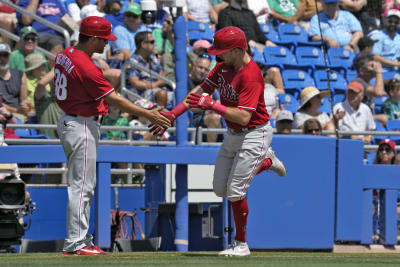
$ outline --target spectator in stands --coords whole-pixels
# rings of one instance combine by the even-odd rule
[[[377,41],[372,39],[368,36],[363,36],[365,37],[360,38],[357,44],[358,48],[359,48],[359,52],[358,56],[368,55],[372,55],[374,43],[375,44]]]
[[[138,3],[131,3],[126,9],[124,13],[124,24],[118,26],[113,30],[113,34],[119,39],[111,43],[111,50],[114,55],[111,60],[115,61],[113,65],[111,62],[112,67],[117,67],[119,63],[124,61],[129,58],[134,54],[137,47],[135,43],[135,36],[138,32],[146,30],[141,21],[140,16],[142,12]]]
[[[171,92],[168,94],[166,89],[167,83],[164,81],[153,77],[148,73],[137,69],[131,66],[127,71],[127,76],[134,92],[151,101],[156,102],[159,106],[166,107],[169,101],[172,100],[173,93]],[[136,63],[140,64],[157,73],[164,75],[162,67],[157,57],[154,53],[155,43],[152,33],[153,32],[146,31],[140,32],[135,35],[136,51],[131,57],[130,60]]]
[[[276,118],[277,115],[280,111],[278,94],[280,93],[278,91],[272,84],[265,82],[264,95],[264,99],[267,111],[270,116],[270,118]]]
[[[158,54],[162,56],[165,52],[169,52],[170,54],[173,50],[174,46],[174,36],[173,25],[173,21],[171,16],[169,16],[164,20],[163,24],[162,29],[157,28],[153,30],[153,35],[156,42],[156,48],[158,52]]]
[[[76,0],[71,2],[67,5],[67,7],[68,13],[77,24],[80,24],[81,19],[81,12],[82,8],[89,4],[90,0]]]
[[[17,22],[16,14],[14,9],[2,3],[0,3],[0,28],[12,33],[15,33]],[[1,38],[2,42],[7,43],[12,49],[13,45],[13,41],[5,35],[2,35]],[[9,0],[9,2],[16,4],[17,4],[18,0]]]
[[[373,50],[374,58],[378,61],[384,66],[383,71],[395,71],[399,69],[400,64],[399,60],[400,56],[400,36],[397,32],[400,22],[400,10],[391,9],[385,18],[384,23],[384,29],[374,32],[370,37],[372,39],[377,41],[374,45]]]
[[[380,97],[386,94],[384,88],[384,84],[382,76],[382,67],[380,63],[374,60],[373,55],[360,55],[354,62],[354,67],[357,71],[357,78],[353,80],[358,82],[362,84],[364,89],[364,96],[363,103],[369,106],[373,114],[375,120],[378,120],[382,125],[386,125],[388,119],[385,114],[375,114],[374,107],[374,97]],[[371,80],[375,77],[375,85],[371,85]]]
[[[321,35],[320,26],[322,30],[322,40],[331,48],[343,47],[344,48],[353,51],[357,50],[356,46],[358,41],[363,35],[362,29],[360,23],[356,17],[348,11],[339,10],[338,0],[323,0],[323,11],[317,15],[313,16],[310,22],[309,29],[309,35],[313,41],[321,41]]]
[[[267,38],[262,31],[254,13],[252,11],[245,7],[243,0],[231,0],[229,6],[224,9],[219,13],[218,18],[218,23],[216,27],[217,30],[221,29],[228,26],[235,26],[243,30],[246,36],[249,46],[256,47],[262,54],[265,46],[277,46]]]
[[[330,130],[330,131],[334,130],[334,123],[332,119],[324,112],[320,112],[318,111],[322,103],[322,99],[330,95],[330,92],[325,90],[321,92],[316,88],[311,86],[303,89],[300,94],[301,104],[294,116],[294,128],[298,128],[303,129],[304,127],[304,123],[307,119],[314,118],[318,120],[321,124],[324,130]]]
[[[36,30],[31,26],[26,26],[20,30],[20,40],[17,47],[11,54],[10,64],[10,68],[16,69],[25,72],[25,57],[32,53],[38,54],[42,56],[45,61],[46,59],[45,55],[37,49],[38,37]],[[48,67],[46,61],[46,69]]]
[[[375,159],[374,160],[374,164],[390,164],[388,165],[396,164],[400,164],[400,157],[397,153],[396,151],[395,144],[392,140],[388,139],[385,139],[381,141],[380,140],[379,144]]]
[[[209,41],[205,40],[198,40],[194,42],[192,48],[193,53],[200,57],[206,56],[206,57],[210,56],[207,54],[207,49],[211,47],[211,43]],[[213,69],[216,64],[216,60],[211,58],[211,65],[210,69]]]
[[[340,8],[348,11],[352,13],[356,16],[360,23],[362,27],[364,35],[368,35],[373,32],[379,29],[381,24],[381,18],[383,11],[382,0],[373,1],[361,0],[340,0]]]
[[[2,95],[3,105],[9,112],[14,113],[22,114],[24,116],[28,116],[29,106],[25,103],[27,95],[27,88],[26,75],[21,71],[9,68],[10,57],[11,51],[9,46],[4,43],[0,43],[0,95]],[[26,117],[22,118],[26,120]]]
[[[211,58],[205,54],[204,56],[199,58],[195,63],[191,72],[188,76],[188,92],[189,92],[198,85],[202,83],[207,76],[210,70],[211,62]],[[194,127],[213,128],[221,128],[221,116],[213,111],[207,110],[193,110],[193,119],[192,119]],[[208,133],[204,139],[208,142],[217,142],[218,136],[220,136],[216,133]],[[214,100],[218,100],[218,96],[214,93],[212,96]]]
[[[255,15],[259,24],[266,24],[270,22],[269,14],[270,10],[270,8],[268,2],[268,1],[251,0],[247,0],[247,5],[248,9],[252,11]]]
[[[56,125],[63,114],[63,111],[59,107],[55,99],[54,85],[53,81],[54,77],[54,69],[53,69],[40,78],[35,89],[34,96],[34,101],[37,120],[39,124],[45,124]],[[40,129],[39,132],[47,136],[52,139],[58,139],[59,137],[56,130],[50,129]]]
[[[374,131],[376,127],[371,110],[366,104],[362,103],[362,100],[364,96],[364,89],[362,84],[356,81],[351,81],[347,87],[346,98],[344,102],[337,103],[334,107],[334,114],[340,115],[335,117],[335,121],[337,121],[339,130],[344,131]],[[351,135],[350,138],[363,140],[365,144],[370,143],[373,138],[371,135]]]
[[[166,78],[170,80],[175,82],[176,81],[175,74],[175,64],[176,60],[175,58],[174,51],[170,52],[166,52],[162,55],[161,62]],[[198,57],[193,51],[191,51],[187,50],[187,73],[191,72],[195,62],[197,61]],[[189,45],[189,41],[187,41],[187,45]]]
[[[64,46],[64,38],[62,34],[35,20],[31,17],[25,14],[17,13],[18,22],[24,26],[31,26],[35,28],[38,33],[39,39],[39,46],[46,49],[54,54],[56,54],[62,50]],[[18,5],[23,8],[32,13],[55,24],[59,21],[67,12],[63,3],[59,0],[19,0]]]
[[[278,114],[275,121],[276,129],[277,130],[276,133],[279,134],[291,134],[291,131],[293,127],[293,113],[287,110],[281,110]]]
[[[106,0],[106,2],[102,10],[105,14],[105,18],[112,24],[113,28],[114,28],[119,25],[123,25],[124,23],[124,14],[122,10],[123,5],[122,0]]]
[[[300,20],[305,21],[310,21],[313,16],[319,12],[321,12],[323,8],[322,5],[321,0],[299,0],[302,6],[303,6],[304,12],[302,16],[301,15]]]
[[[34,97],[35,89],[39,81],[42,77],[46,75],[46,62],[44,58],[39,54],[32,53],[28,55],[25,59],[26,71],[25,71],[27,78],[27,99],[26,101],[29,107],[31,112],[34,112]],[[46,87],[46,90],[50,91],[50,86],[49,83]]]
[[[303,132],[303,134],[314,135],[322,135],[322,127],[320,121],[316,119],[312,118],[309,118],[311,119],[307,119],[304,123]]]
[[[387,84],[385,88],[386,92],[389,97],[383,104],[382,111],[383,109],[384,114],[386,114],[389,120],[399,120],[400,118],[400,81],[396,79],[391,79]]]
[[[225,8],[229,5],[229,1],[231,0],[210,0],[211,3],[216,13],[219,14],[219,12]]]
[[[302,16],[303,16],[305,10],[304,8],[299,1],[300,0],[268,0],[269,6],[271,10],[268,15],[270,19],[273,19],[278,20],[282,23],[286,23],[297,24]]]
[[[218,15],[215,11],[209,0],[195,0],[197,1],[186,0],[185,2],[186,6],[185,6],[187,10],[184,13],[186,20],[190,20],[209,24],[216,24],[218,21]]]
[[[87,17],[92,16],[104,17],[105,15],[105,13],[99,11],[99,9],[98,5],[91,4],[87,4],[81,8],[79,14],[80,20],[82,20]],[[101,2],[100,0],[99,3]]]

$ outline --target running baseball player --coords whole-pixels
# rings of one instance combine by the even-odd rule
[[[111,32],[111,25],[105,18],[92,16],[82,19],[80,27],[79,42],[76,46],[69,47],[57,54],[55,61],[54,80],[56,101],[65,114],[59,121],[57,129],[67,160],[68,197],[67,218],[67,236],[64,243],[63,255],[92,255],[107,254],[92,243],[92,236],[88,233],[90,209],[96,183],[96,162],[101,120],[108,112],[108,104],[113,105],[126,112],[145,117],[160,127],[170,127],[170,121],[158,112],[162,109],[148,110],[138,107],[116,93],[113,87],[104,77],[101,70],[92,62],[91,57],[94,52],[102,53],[109,39],[115,42],[116,38]]]
[[[215,33],[212,47],[208,49],[208,53],[217,55],[222,62],[218,62],[205,81],[190,92],[183,102],[182,102],[169,112],[160,112],[172,122],[189,108],[200,108],[204,110],[212,110],[224,117],[229,129],[218,154],[214,172],[213,189],[217,196],[228,198],[232,205],[236,229],[236,236],[234,241],[227,250],[222,251],[218,255],[233,256],[247,256],[251,254],[246,241],[246,233],[247,217],[249,212],[246,195],[253,177],[264,170],[272,170],[280,176],[286,176],[286,169],[284,165],[275,155],[270,146],[272,139],[272,128],[269,122],[269,116],[265,106],[264,97],[264,81],[260,69],[247,53],[247,43],[244,32],[236,27],[226,27]],[[210,96],[215,90],[219,90],[221,98],[221,104],[213,100]],[[155,126],[150,129],[153,134],[161,134],[165,129]]]

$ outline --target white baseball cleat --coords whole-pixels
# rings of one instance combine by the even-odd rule
[[[250,251],[248,247],[247,243],[235,240],[229,245],[228,249],[219,252],[218,256],[250,256]]]
[[[285,166],[282,161],[279,160],[275,154],[271,147],[269,147],[266,154],[266,158],[270,158],[272,162],[272,164],[269,168],[269,170],[273,171],[278,175],[281,177],[286,176],[286,170]]]

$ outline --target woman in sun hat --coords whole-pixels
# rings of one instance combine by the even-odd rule
[[[329,117],[327,113],[323,112],[318,112],[322,102],[321,100],[326,97],[331,93],[328,91],[320,91],[316,88],[312,86],[303,89],[300,94],[301,104],[296,113],[294,119],[294,128],[298,128],[303,129],[304,125],[303,125],[306,120],[313,118],[318,120],[322,126],[322,130],[334,130],[334,125],[333,120]]]

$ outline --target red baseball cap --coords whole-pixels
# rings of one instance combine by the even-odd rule
[[[379,146],[383,145],[381,144],[386,144],[392,148],[394,152],[395,151],[396,151],[395,147],[395,143],[390,139],[384,139],[379,142]]]
[[[112,34],[112,27],[110,22],[106,19],[102,17],[92,16],[91,16],[84,18],[81,22],[80,28],[79,32],[84,35],[96,37],[113,41],[117,40],[116,36]]]
[[[359,93],[364,90],[364,88],[362,84],[360,82],[356,81],[352,81],[348,84],[347,89],[350,90],[351,90],[357,93]]]
[[[245,35],[242,30],[238,28],[233,26],[229,26],[221,29],[215,33],[213,42],[212,47],[208,48],[207,51],[210,54],[215,55],[219,55],[223,53],[227,52],[235,48],[241,48],[247,51],[247,43]]]

